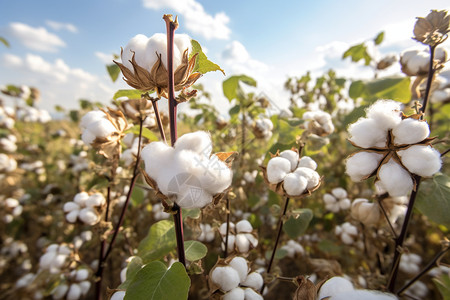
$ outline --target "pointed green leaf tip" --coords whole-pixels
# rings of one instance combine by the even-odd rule
[[[241,82],[254,87],[257,85],[257,82],[252,78],[248,76],[244,75],[237,75],[229,78],[224,81],[223,82],[223,91],[226,98],[230,101],[237,98],[238,93],[242,90],[241,89],[239,85],[239,82]]]
[[[120,68],[115,64],[111,64],[106,66],[108,73],[112,81],[115,82],[117,80],[120,73]]]
[[[303,234],[309,225],[313,217],[313,212],[309,209],[299,209],[293,211],[291,216],[285,224],[283,228],[284,232],[292,239],[296,238]]]
[[[198,72],[202,74],[213,71],[221,71],[225,76],[225,74],[224,70],[220,68],[220,66],[216,64],[209,60],[205,54],[204,54],[200,45],[197,41],[192,39],[191,41],[192,49],[189,59],[190,58],[195,54],[198,53],[196,64],[194,67],[194,72]]]
[[[378,45],[382,43],[384,39],[384,32],[380,32],[376,37],[374,40],[376,46],[377,45]]]
[[[4,44],[5,46],[9,48],[10,46],[9,42],[4,38],[2,37],[0,37],[0,42]]]
[[[372,59],[368,53],[367,51],[367,47],[363,43],[351,47],[343,54],[343,58],[350,57],[353,62],[357,62],[362,59],[364,59],[365,63],[365,65],[369,65]]]
[[[168,270],[165,265],[165,264],[159,261],[153,261],[145,266],[137,273],[127,289],[124,300],[178,300],[187,299],[190,285],[190,279],[184,267],[180,262],[175,262]]]

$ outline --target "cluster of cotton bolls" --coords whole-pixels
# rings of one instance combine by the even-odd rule
[[[17,162],[14,158],[7,155],[8,154],[0,153],[0,172],[2,173],[6,173],[13,172],[17,167]]]
[[[127,146],[127,149],[122,152],[120,157],[124,162],[125,166],[130,166],[134,162],[135,162],[137,156],[139,144],[139,139],[134,137],[134,134],[130,133],[126,135],[125,135],[123,139],[122,138],[123,143]]]
[[[81,120],[80,125],[82,132],[81,138],[86,145],[91,145],[97,138],[101,138],[106,139],[114,134],[119,132],[119,130],[110,120],[105,112],[99,110],[97,111],[91,111],[84,115]]]
[[[16,136],[10,134],[5,137],[0,138],[0,148],[7,152],[14,152],[17,150],[17,146],[16,144],[17,140]]]
[[[66,220],[71,223],[75,223],[77,219],[84,223],[88,225],[94,225],[100,221],[99,209],[105,204],[106,201],[103,195],[99,193],[95,193],[90,195],[86,192],[82,192],[75,195],[73,201],[65,202],[63,209],[66,214]]]
[[[302,118],[305,122],[304,127],[308,129],[313,133],[320,136],[325,136],[329,135],[334,132],[335,127],[333,125],[331,116],[329,113],[319,110],[315,111],[308,111],[303,114]]]
[[[337,213],[341,210],[348,210],[351,206],[351,201],[348,197],[347,192],[346,190],[340,187],[332,189],[331,193],[325,193],[323,197],[326,209],[334,213]]]
[[[326,299],[339,300],[358,300],[362,299],[373,300],[389,300],[398,299],[397,297],[391,294],[379,292],[380,291],[371,290],[355,289],[351,281],[343,277],[336,276],[327,280],[320,288],[318,295],[318,300]]]
[[[6,107],[0,106],[0,127],[5,127],[3,128],[11,129],[14,127],[15,123],[14,114],[15,116],[14,109],[10,107]]]
[[[89,276],[89,270],[85,269],[72,270],[66,277],[66,280],[57,286],[52,292],[52,298],[56,300],[60,299],[73,300],[77,300],[86,295],[90,289],[91,283],[87,280]]]
[[[38,160],[33,162],[28,163],[24,163],[20,164],[20,168],[28,172],[31,172],[41,175],[45,173],[44,163],[40,160]]]
[[[23,211],[23,207],[17,199],[11,198],[5,198],[7,199],[2,199],[1,202],[2,206],[4,207],[5,213],[3,217],[3,221],[6,223],[10,223],[13,221],[15,217],[17,217],[21,215]]]
[[[241,257],[235,257],[227,264],[220,264],[211,270],[210,275],[211,280],[224,294],[221,299],[226,300],[262,300],[263,298],[259,293],[263,285],[263,278],[258,272],[251,272],[246,259]]]
[[[161,203],[157,203],[153,205],[152,206],[152,210],[154,219],[158,221],[160,220],[167,219],[170,217],[170,214],[164,211],[164,208],[162,204]]]
[[[400,60],[400,63],[402,67],[402,72],[409,76],[417,76],[424,75],[428,74],[429,69],[430,55],[427,47],[422,49],[412,49],[402,52]],[[435,50],[434,59],[442,63],[446,61],[447,57],[447,51],[443,48],[436,48]]]
[[[70,164],[72,173],[77,174],[88,169],[89,167],[89,161],[87,157],[87,152],[85,151],[81,151],[77,154],[74,154],[70,155]]]
[[[277,156],[269,160],[266,171],[269,183],[276,184],[283,182],[282,187],[283,185],[284,190],[288,196],[298,196],[308,191],[315,189],[320,183],[320,176],[315,170],[317,167],[317,163],[311,158],[307,156],[299,157],[298,151],[288,150],[283,151]]]
[[[243,179],[241,183],[243,185],[248,184],[255,183],[255,180],[258,174],[258,170],[253,170],[252,172],[246,171],[244,172]]]
[[[269,118],[263,117],[260,118],[255,120],[253,128],[253,131],[256,137],[262,139],[269,140],[272,136],[273,124],[272,122]]]
[[[74,249],[78,250],[79,249],[86,243],[92,240],[93,232],[88,230],[80,233],[80,235],[74,236],[72,244],[73,242]]]
[[[291,258],[293,258],[297,255],[304,255],[305,253],[305,251],[302,245],[299,243],[293,240],[289,240],[286,244],[281,247],[281,249],[285,250],[287,252],[287,256]]]
[[[200,223],[199,225],[201,232],[200,236],[196,239],[199,241],[204,242],[212,242],[215,238],[215,232],[211,225],[210,224],[206,224]]]
[[[145,163],[145,172],[157,185],[158,190],[163,194],[172,200],[182,208],[201,208],[211,203],[213,199],[213,196],[221,193],[230,186],[232,178],[232,172],[228,166],[215,155],[211,155],[212,149],[212,144],[210,135],[203,131],[191,132],[180,137],[172,148],[163,142],[153,142],[146,146],[142,151],[142,158]]]
[[[49,270],[49,272],[53,274],[57,274],[61,272],[61,269],[65,267],[69,262],[69,260],[72,254],[72,250],[65,244],[57,245],[59,244],[50,244],[47,248],[44,254],[40,258],[39,262],[39,266],[40,270]]]
[[[26,253],[28,251],[28,247],[27,246],[24,242],[20,241],[15,241],[13,238],[9,237],[3,241],[3,245],[1,249],[1,253],[3,256],[7,256],[10,258],[15,258]]]
[[[359,236],[357,227],[348,222],[336,226],[335,229],[335,234],[339,236],[341,240],[344,244],[351,245],[355,243]]]
[[[411,118],[402,118],[401,103],[390,100],[379,100],[366,110],[367,118],[360,118],[357,122],[350,125],[348,129],[351,142],[362,150],[348,157],[346,164],[346,171],[353,181],[360,181],[376,174],[377,178],[376,185],[379,190],[388,192],[392,196],[403,196],[409,193],[413,188],[414,184],[411,174],[415,174],[425,177],[430,177],[441,169],[442,160],[439,152],[430,146],[427,141],[430,131],[428,124],[424,121]]]
[[[446,70],[441,72],[435,77],[433,90],[430,96],[430,101],[436,103],[442,103],[450,101],[450,70]]]
[[[412,253],[405,253],[401,256],[399,268],[401,271],[410,275],[414,275],[420,272],[420,264],[422,263],[422,259],[419,255]]]
[[[369,202],[369,200],[364,198],[357,198],[352,202],[351,213],[352,217],[367,226],[376,225],[380,220],[381,215],[380,208],[378,204],[373,202]]]
[[[52,120],[51,116],[47,110],[37,108],[28,106],[24,106],[19,108],[16,113],[17,119],[27,122],[47,123]]]
[[[229,223],[228,244],[227,248],[228,252],[232,252],[235,250],[241,253],[247,253],[258,245],[258,240],[255,232],[254,234],[252,225],[246,220],[241,220],[235,224],[232,222]],[[219,232],[222,237],[222,249],[225,249],[227,223],[223,223],[219,228]]]

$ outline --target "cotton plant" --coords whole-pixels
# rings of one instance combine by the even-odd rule
[[[325,136],[329,135],[334,132],[335,128],[332,122],[332,118],[330,114],[326,112],[319,110],[314,111],[308,111],[303,114],[302,119],[305,121],[304,126],[306,128],[314,134],[321,136]]]
[[[66,244],[50,244],[46,249],[44,254],[40,257],[39,262],[39,270],[47,270],[53,274],[59,274],[70,262],[71,257],[73,253],[72,249]]]
[[[331,193],[325,193],[323,197],[323,200],[325,204],[325,209],[334,213],[337,213],[342,210],[348,210],[351,206],[351,201],[348,197],[347,191],[344,189],[340,187],[331,190]]]
[[[147,183],[160,193],[167,201],[172,201],[182,208],[202,208],[213,202],[214,199],[221,196],[224,191],[231,185],[232,173],[226,162],[222,160],[220,155],[212,154],[212,144],[210,135],[207,132],[201,131],[185,134],[178,139],[173,147],[168,146],[165,142],[153,142],[146,146],[142,151],[142,158],[145,164],[145,176]]]
[[[404,253],[401,257],[399,267],[400,270],[405,273],[410,275],[414,275],[420,272],[420,265],[422,262],[422,258],[418,255],[414,253]]]
[[[408,49],[401,53],[400,63],[402,68],[402,72],[409,76],[423,76],[428,74],[429,70],[430,53],[426,47],[422,49]],[[434,59],[440,63],[444,63],[447,59],[448,54],[445,48],[436,48],[435,50]]]
[[[22,214],[23,210],[23,207],[17,199],[9,197],[1,201],[1,203],[5,212],[4,216],[3,217],[3,221],[6,223],[11,223],[14,219],[14,218],[18,217]]]
[[[21,107],[17,110],[16,115],[17,119],[21,120],[25,122],[40,123],[44,123],[44,124],[49,122],[52,120],[51,116],[47,110],[37,108],[28,106],[23,106],[25,107]]]
[[[313,159],[308,156],[300,157],[298,151],[294,150],[286,150],[278,153],[270,159],[267,166],[264,170],[266,179],[269,184],[269,187],[280,194],[289,197],[301,197],[310,193],[319,187],[321,181],[319,174],[315,171],[317,167],[317,163]]]
[[[8,134],[7,136],[0,138],[0,148],[6,152],[14,152],[17,150],[17,146],[16,144],[17,140],[16,136],[12,134]]]
[[[64,279],[52,292],[52,298],[56,300],[62,299],[73,300],[77,300],[85,297],[89,291],[91,284],[88,280],[89,276],[89,271],[86,269],[80,268],[82,269],[73,270],[67,275],[66,275]]]
[[[258,244],[258,239],[256,233],[248,220],[242,220],[236,223],[230,222],[229,223],[228,241],[227,248],[227,252],[230,253],[236,250],[239,253],[248,253],[252,249],[256,248]],[[219,228],[219,232],[222,237],[222,249],[225,249],[226,238],[227,232],[227,223],[223,223]]]
[[[3,128],[10,129],[14,128],[15,124],[14,114],[15,115],[14,109],[13,109],[10,107],[6,107],[0,106],[0,127]]]
[[[381,214],[380,208],[377,203],[371,202],[367,199],[363,198],[356,198],[353,202],[351,206],[351,216],[362,223],[367,226],[374,226],[380,222]]]
[[[433,103],[448,103],[450,100],[450,70],[446,70],[441,72],[437,74],[435,78],[433,88],[430,97],[430,101]]]
[[[100,212],[101,208],[106,204],[106,200],[102,194],[98,193],[89,194],[85,192],[82,192],[75,195],[72,201],[65,203],[63,209],[66,214],[66,220],[71,223],[74,223],[78,220],[87,225],[93,225],[97,224],[100,220]]]
[[[300,256],[305,254],[305,251],[302,245],[296,241],[292,240],[289,240],[286,244],[281,247],[281,249],[285,250],[287,252],[287,256],[291,258],[293,258],[298,255],[300,255]]]
[[[379,100],[367,109],[365,118],[360,118],[357,122],[350,125],[348,129],[350,143],[361,149],[349,157],[346,162],[346,172],[353,181],[360,181],[376,175],[376,186],[381,190],[388,192],[390,196],[403,196],[409,193],[415,186],[413,174],[425,177],[430,177],[440,170],[442,163],[440,153],[431,146],[432,139],[429,138],[430,130],[427,122],[419,119],[414,115],[408,117],[403,115],[401,111],[401,103],[390,100]]]
[[[340,237],[341,240],[344,244],[349,245],[353,245],[357,240],[359,236],[358,230],[357,227],[348,222],[336,226],[335,229],[335,234]]]
[[[251,272],[248,261],[242,257],[237,256],[233,258],[225,260],[219,260],[213,268],[211,269],[209,277],[211,284],[210,284],[212,292],[221,296],[223,300],[262,300],[263,298],[259,292],[264,284],[263,277],[258,272]]]
[[[0,173],[8,173],[12,172],[17,169],[17,161],[12,157],[4,153],[0,153]]]
[[[213,227],[209,224],[200,223],[199,225],[201,232],[202,233],[198,236],[197,240],[203,242],[210,242],[214,241],[215,237],[215,231]]]
[[[253,126],[252,125],[253,131],[256,137],[261,139],[268,140],[272,137],[273,124],[271,120],[270,119],[265,117],[262,117],[255,120]]]

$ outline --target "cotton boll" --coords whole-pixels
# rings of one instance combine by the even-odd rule
[[[197,208],[202,208],[207,205],[211,203],[213,199],[212,195],[205,191],[196,187],[181,187],[181,192],[177,194],[177,198],[175,201],[180,207],[188,209]]]
[[[93,225],[97,223],[99,218],[99,216],[90,208],[85,208],[81,210],[80,209],[79,217],[81,221],[88,225]]]
[[[235,269],[230,266],[227,266],[223,267],[216,267],[211,274],[211,279],[214,283],[218,285],[222,291],[227,292],[237,287],[239,287],[238,286],[240,282],[240,278],[238,273]]]
[[[125,296],[126,291],[117,291],[111,296],[110,300],[123,300]]]
[[[442,164],[442,160],[439,152],[430,146],[420,145],[415,145],[405,149],[407,150],[398,151],[398,155],[399,155],[404,166],[412,173],[425,177],[430,177],[440,170]]]
[[[86,201],[85,205],[89,207],[97,207],[102,206],[105,202],[106,201],[102,194],[98,193],[96,193],[89,196],[89,197]]]
[[[76,203],[71,201],[66,203],[65,202],[63,209],[64,212],[69,212],[75,210],[79,210],[80,208],[80,206]]]
[[[81,138],[83,142],[87,145],[91,145],[96,138],[96,137],[91,131],[87,130],[83,131]]]
[[[291,167],[291,163],[287,159],[280,157],[275,157],[270,160],[269,161],[267,167],[267,173],[268,181],[273,184],[276,184],[284,180],[285,176],[290,172]]]
[[[71,285],[67,294],[67,300],[78,300],[81,296],[81,289],[79,285],[75,283]]]
[[[249,221],[245,220],[240,220],[236,225],[236,231],[239,233],[249,233],[253,231],[253,228]]]
[[[134,73],[134,69],[130,61],[131,61],[134,53],[135,57],[135,60],[138,65],[148,70],[152,68],[153,65],[147,65],[148,61],[146,59],[146,49],[148,41],[148,37],[142,34],[138,34],[130,40],[123,50],[121,56],[122,64],[132,72]],[[155,56],[154,51],[152,54]],[[156,58],[155,61],[156,63]]]
[[[383,157],[383,155],[376,153],[361,151],[363,152],[358,152],[348,158],[346,162],[346,173],[350,176],[353,181],[361,181],[366,177],[372,174],[377,168]]]
[[[250,249],[250,243],[249,241],[244,234],[237,234],[236,237],[235,242],[238,252],[243,253],[247,253]]]
[[[75,195],[73,201],[79,205],[84,207],[87,200],[89,197],[88,193],[84,192],[82,192]]]
[[[342,199],[347,197],[347,193],[346,190],[340,187],[332,189],[331,193],[337,198]]]
[[[385,130],[394,128],[396,126],[401,122],[401,103],[391,100],[378,100],[367,109],[367,118],[374,120],[378,127]]]
[[[349,126],[348,131],[350,137],[349,140],[358,146],[363,148],[380,147],[385,147],[387,140],[387,132],[385,128],[381,128],[380,122],[373,119],[361,118],[356,122]]]
[[[227,223],[222,223],[220,227],[219,228],[219,233],[223,236],[227,235],[226,234],[226,231]],[[235,229],[235,224],[233,222],[229,222],[229,231],[231,231]]]
[[[331,300],[362,300],[360,299],[369,300],[391,300],[398,299],[398,298],[391,294],[383,293],[378,291],[366,290],[355,290],[351,291],[348,291],[341,293],[335,295],[331,297]]]
[[[89,281],[85,280],[86,281],[83,281],[79,283],[81,290],[81,292],[83,296],[87,294],[91,286],[91,283]]]
[[[352,205],[352,209],[351,213],[353,217],[364,224],[368,226],[376,224],[379,220],[381,215],[379,207],[375,203],[371,203],[366,199],[362,198],[358,198],[354,200]]]
[[[430,132],[429,126],[428,126],[427,122],[410,118],[408,118],[401,121],[397,126],[393,128],[392,132],[394,136],[394,142],[396,145],[413,144],[418,143],[422,141],[429,136]]]
[[[245,258],[237,256],[230,261],[229,266],[230,266],[237,271],[239,275],[240,281],[241,282],[245,281],[246,278],[249,271],[249,269],[247,261]]]
[[[309,168],[315,170],[317,169],[317,164],[311,157],[307,156],[302,156],[300,159],[299,164],[298,162],[298,167],[304,167]]]
[[[244,300],[245,298],[245,293],[243,289],[238,287],[233,289],[227,293],[222,297],[222,300]]]
[[[247,239],[252,247],[254,248],[257,247],[258,243],[258,239],[252,234],[248,233],[246,233],[244,234]]]
[[[255,272],[251,272],[247,277],[243,283],[242,281],[242,285],[245,286],[252,288],[256,290],[260,290],[264,282],[262,277],[259,273]]]
[[[412,190],[413,186],[413,182],[409,173],[397,163],[391,159],[388,163],[382,165],[379,171],[378,176],[383,187],[391,196],[395,197],[399,196],[403,196],[407,194]]]
[[[43,255],[41,256],[39,262],[40,268],[45,269],[49,269],[56,256],[56,253],[52,251],[48,251]]]
[[[143,148],[141,156],[144,161],[145,165],[145,172],[153,179],[158,182],[158,186],[164,194],[167,190],[167,185],[169,181],[173,178],[173,173],[169,166],[171,165],[171,161],[174,159],[175,151],[174,149],[163,142],[153,142]],[[163,178],[164,184],[160,184],[160,178]]]
[[[285,150],[280,153],[280,157],[287,159],[290,163],[291,165],[291,169],[289,170],[293,171],[296,169],[299,162],[299,156],[298,152],[290,150]]]
[[[87,279],[89,275],[89,271],[86,269],[79,269],[78,271],[77,269],[75,280],[78,281],[83,281]]]
[[[229,234],[228,237],[228,243],[227,252],[233,252],[235,250],[235,246],[236,236],[232,234]],[[225,242],[226,238],[224,236],[223,238],[223,242],[221,246],[222,250],[226,249],[225,248]]]
[[[231,169],[215,155],[212,155],[205,163],[205,167],[202,167],[201,174],[199,178],[202,186],[205,190],[214,195],[222,192],[231,185],[232,179],[233,174]]]
[[[52,294],[52,298],[58,300],[58,299],[62,299],[66,294],[69,288],[70,287],[66,284],[59,284],[55,289]]]
[[[354,290],[353,284],[347,279],[343,277],[341,277],[335,276],[326,281],[321,287],[318,294],[318,299],[322,299],[328,297],[332,297],[341,293]]]
[[[283,185],[283,186],[287,194],[293,196],[298,196],[304,193],[305,190],[308,185],[308,179],[296,173],[291,173],[287,175],[286,176],[284,180]]]
[[[85,114],[82,118],[80,122],[80,126],[82,129],[86,129],[90,124],[94,123],[99,120],[103,119],[106,115],[103,111],[97,110],[93,111],[91,111]]]
[[[86,130],[90,131],[91,133],[97,137],[101,138],[105,138],[109,136],[118,130],[116,128],[108,119],[104,118],[90,124]]]
[[[263,300],[264,298],[259,294],[257,292],[250,288],[245,288],[245,300]]]
[[[198,132],[187,133],[178,138],[174,146],[177,151],[184,150],[189,150],[204,156],[208,158],[211,154],[212,148],[212,144],[210,134],[204,131],[196,131]]]
[[[307,180],[307,187],[305,187],[309,190],[317,186],[320,182],[320,177],[317,172],[309,168],[301,167],[300,167],[295,170],[295,174],[298,174],[298,176],[303,177]]]
[[[70,223],[75,223],[77,219],[79,214],[79,210],[77,209],[71,211],[67,214],[66,215],[66,220]]]

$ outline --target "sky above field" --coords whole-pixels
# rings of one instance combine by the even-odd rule
[[[448,0],[413,1],[409,0],[382,0],[372,1],[350,0],[340,1],[330,0],[308,1],[289,0],[277,2],[264,1],[146,0],[99,0],[55,1],[15,0],[0,3],[0,37],[6,38],[10,44],[9,49],[0,43],[0,85],[10,84],[35,86],[41,90],[42,99],[38,106],[51,110],[56,105],[75,109],[80,98],[108,103],[117,89],[128,88],[121,79],[113,84],[106,73],[105,64],[111,63],[113,53],[120,54],[120,46],[124,47],[133,36],[140,33],[150,36],[158,32],[165,32],[165,24],[161,17],[166,13],[178,15],[180,26],[176,33],[187,33],[203,46],[209,58],[220,65],[228,75],[245,74],[252,76],[258,81],[258,89],[281,106],[288,105],[287,95],[283,90],[283,84],[288,76],[300,76],[310,69],[315,75],[334,67],[340,75],[350,77],[372,76],[371,70],[341,59],[343,52],[352,44],[372,39],[381,31],[385,30],[385,40],[379,49],[381,53],[397,53],[409,47],[421,45],[411,39],[416,16],[426,16],[431,9],[450,9]],[[199,80],[214,95],[214,100],[225,116],[227,103],[221,92],[221,83],[226,77],[219,73],[214,74],[208,73]]]

